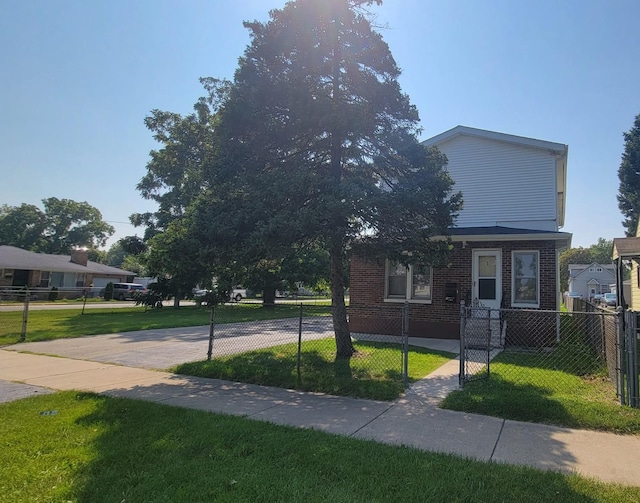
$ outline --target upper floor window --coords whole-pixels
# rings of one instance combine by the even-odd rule
[[[600,267],[597,267],[596,270],[596,272],[601,272],[604,270]]]
[[[589,272],[596,272],[596,268],[594,267],[590,267],[589,270]]]
[[[539,251],[514,251],[512,255],[512,305],[515,307],[539,307],[540,303],[539,264]]]
[[[396,301],[414,301],[431,302],[432,298],[432,269],[430,266],[406,265],[387,261],[386,269],[385,294],[385,300]]]

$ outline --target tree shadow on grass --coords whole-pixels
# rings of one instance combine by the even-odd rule
[[[332,341],[313,341],[324,347],[313,350],[306,350],[301,354],[299,375],[297,355],[291,347],[279,347],[248,352],[219,359],[182,364],[174,368],[175,373],[211,378],[215,378],[291,389],[378,400],[395,400],[404,390],[400,370],[393,368],[384,368],[381,363],[374,358],[376,346],[371,346],[372,351],[368,352],[361,349],[354,357],[346,359],[335,358],[335,348]],[[372,359],[375,366],[371,366]]]
[[[524,502],[546,501],[591,502],[598,487],[590,482],[583,486],[561,474],[525,468],[483,463],[444,454],[426,453],[331,435],[315,431],[277,426],[226,415],[210,414],[140,401],[79,394],[77,400],[93,403],[93,407],[75,420],[79,426],[95,433],[82,440],[90,444],[92,456],[85,462],[77,464],[66,498],[81,501],[272,501],[424,501],[507,501],[512,499]],[[620,489],[618,501],[629,500],[636,493],[624,493]]]
[[[552,390],[544,387],[531,384],[517,384],[493,373],[490,378],[467,383],[463,389],[450,393],[440,404],[441,408],[475,413],[515,420],[572,426],[578,426],[577,422],[561,403],[552,398]]]

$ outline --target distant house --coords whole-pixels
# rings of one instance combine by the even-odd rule
[[[422,267],[370,260],[357,256],[350,256],[350,305],[355,308],[371,308],[354,310],[349,319],[351,330],[358,332],[375,332],[395,304],[409,302],[409,334],[413,336],[448,338],[458,338],[460,327],[460,300],[470,305],[493,308],[559,309],[560,301],[558,266],[559,253],[571,245],[571,234],[558,231],[564,223],[568,147],[563,144],[460,126],[424,141],[426,146],[437,146],[448,158],[447,170],[455,183],[454,190],[462,192],[464,207],[457,218],[456,227],[449,230],[453,246],[448,267]]]
[[[610,285],[616,283],[616,268],[614,264],[600,264],[595,262],[590,264],[569,264],[569,292],[579,292],[584,299],[591,299],[597,294],[603,294],[612,291]]]
[[[109,282],[131,282],[135,276],[134,272],[124,270],[90,261],[86,250],[76,250],[70,255],[60,255],[37,253],[11,246],[4,245],[0,247],[0,287],[22,287],[27,286],[34,289],[49,289],[55,286],[59,289],[85,289],[92,286],[96,289],[104,286]]]

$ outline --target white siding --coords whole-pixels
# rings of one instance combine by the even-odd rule
[[[454,190],[463,192],[464,206],[455,224],[459,227],[484,226],[500,226],[552,231],[557,231],[557,197],[555,156],[550,152],[492,140],[464,135],[460,135],[438,145],[448,158],[448,170],[455,183]]]

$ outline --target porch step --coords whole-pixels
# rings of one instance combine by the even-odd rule
[[[506,331],[506,320],[501,328],[500,320],[496,318],[472,318],[466,319],[465,330],[465,339],[469,347],[487,347],[487,343],[492,348],[500,348],[504,347],[504,343]]]

